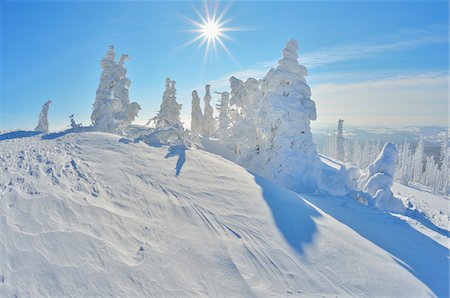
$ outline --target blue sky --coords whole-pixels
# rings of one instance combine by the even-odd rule
[[[230,18],[228,26],[246,29],[229,33],[234,40],[225,42],[234,59],[220,49],[205,60],[203,48],[196,51],[197,43],[184,47],[180,46],[196,36],[187,30],[194,28],[182,16],[197,20],[194,7],[203,12],[203,2],[159,2],[155,1],[125,2],[82,1],[34,2],[2,1],[1,6],[1,100],[0,129],[34,129],[42,104],[48,99],[54,100],[49,114],[51,129],[62,128],[69,123],[68,116],[73,113],[78,121],[88,124],[101,69],[99,63],[110,44],[114,44],[118,55],[125,53],[132,58],[126,63],[131,82],[130,97],[142,106],[138,121],[142,123],[155,115],[159,107],[166,77],[177,80],[178,98],[183,105],[182,119],[189,122],[191,90],[211,82],[213,90],[222,91],[227,89],[227,80],[232,74],[244,79],[250,76],[261,78],[276,62],[286,41],[294,37],[300,44],[300,62],[309,68],[308,80],[318,109],[317,124],[334,123],[341,117],[350,125],[376,125],[393,126],[416,125],[446,125],[448,113],[448,1],[382,1],[378,2],[356,1],[276,1],[219,2],[219,11],[229,6],[225,18]]]

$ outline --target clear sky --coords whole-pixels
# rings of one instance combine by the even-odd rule
[[[115,45],[117,54],[127,53],[131,58],[126,64],[131,85],[130,100],[138,102],[141,106],[138,122],[142,123],[156,114],[160,104],[166,76],[177,81],[178,99],[183,105],[182,120],[189,121],[192,88],[200,88],[199,95],[203,97],[203,85],[211,82],[213,90],[222,91],[228,89],[227,80],[233,74],[243,79],[253,76],[260,79],[278,59],[286,41],[294,37],[300,43],[300,62],[309,68],[308,79],[318,111],[318,124],[336,123],[338,118],[344,118],[349,125],[374,125],[395,126],[418,125],[446,125],[448,116],[448,94],[449,9],[447,1],[349,1],[277,1],[219,2],[219,12],[229,6],[225,18],[230,20],[226,26],[239,27],[243,30],[228,33],[234,41],[225,41],[233,59],[222,49],[204,59],[204,48],[197,50],[198,42],[185,47],[180,47],[196,36],[187,30],[195,28],[183,18],[198,20],[194,7],[203,12],[203,2],[170,2],[142,1],[138,2],[64,1],[31,2],[1,1],[1,100],[0,129],[33,129],[42,105],[48,98],[53,100],[49,115],[51,129],[62,128],[69,123],[69,115],[74,113],[76,120],[88,125],[101,70],[99,64],[109,45]]]

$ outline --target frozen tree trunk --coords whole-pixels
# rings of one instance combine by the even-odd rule
[[[42,106],[42,109],[39,115],[38,125],[36,126],[35,131],[43,132],[47,133],[49,129],[48,114],[49,109],[50,105],[52,102],[53,101],[49,100]]]
[[[310,120],[316,120],[316,110],[315,103],[311,99],[311,91],[305,80],[307,73],[306,68],[298,63],[298,50],[297,41],[290,40],[283,51],[283,56],[276,69],[269,71],[262,83],[262,89],[263,97],[261,101],[256,123],[258,141],[260,146],[258,155],[252,160],[250,167],[253,171],[278,183],[296,191],[309,192],[317,188],[317,182],[320,171],[320,162],[316,148],[312,138]]]
[[[216,124],[215,120],[213,116],[213,108],[210,103],[211,99],[212,99],[210,91],[210,85],[206,85],[205,88],[204,104],[205,103],[203,118],[203,124],[202,126],[203,130],[203,134],[205,137],[209,137],[214,134],[214,133],[216,129]]]
[[[192,100],[191,121],[191,136],[195,137],[202,133],[202,119],[203,118],[202,111],[200,105],[200,99],[195,89],[192,93]]]
[[[336,158],[341,161],[346,161],[345,158],[345,140],[343,134],[343,124],[344,120],[340,119],[338,121],[338,127],[336,139]]]
[[[100,64],[103,70],[100,78],[100,82],[98,87],[91,117],[92,122],[95,128],[100,131],[113,132],[121,132],[121,129],[127,127],[133,122],[141,108],[137,102],[130,103],[129,96],[129,90],[131,82],[127,77],[127,71],[123,64],[128,60],[128,55],[122,55],[116,64],[114,47],[111,46]]]

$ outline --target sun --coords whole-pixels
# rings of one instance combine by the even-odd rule
[[[207,2],[204,2],[204,14],[200,13],[198,9],[194,7],[194,10],[198,18],[197,21],[183,16],[183,18],[194,27],[188,31],[196,35],[182,46],[183,47],[190,45],[198,41],[197,49],[205,47],[204,60],[205,62],[210,52],[213,51],[217,55],[217,48],[219,47],[224,50],[233,61],[235,61],[225,44],[225,40],[232,40],[229,34],[229,32],[242,30],[242,28],[236,27],[230,27],[226,26],[232,19],[224,17],[230,6],[225,8],[219,13],[219,9],[218,2],[211,4]]]
[[[202,25],[200,30],[201,30],[203,36],[211,40],[219,38],[221,34],[221,29],[220,24],[218,24],[215,20],[211,20],[204,24]]]

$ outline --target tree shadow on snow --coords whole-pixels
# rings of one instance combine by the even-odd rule
[[[288,244],[298,253],[303,256],[305,255],[304,246],[313,242],[314,235],[318,230],[313,218],[322,216],[316,209],[311,206],[298,194],[275,184],[261,177],[251,174],[255,177],[255,182],[261,187],[264,199],[272,212],[273,218],[277,227]]]
[[[186,152],[186,147],[183,145],[175,145],[169,147],[169,151],[165,156],[166,159],[174,156],[178,156],[178,158],[175,169],[176,169],[176,176],[180,176],[179,175],[184,164],[186,159],[186,155],[185,150]]]
[[[43,132],[33,131],[29,131],[17,130],[19,131],[15,131],[4,133],[5,134],[0,134],[0,141],[5,140],[7,140],[19,138],[23,138],[32,137],[40,134]]]
[[[406,222],[388,213],[384,213],[378,210],[371,209],[345,197],[318,197],[311,195],[305,195],[305,198],[313,204],[337,220],[346,225],[365,238],[392,255],[395,261],[415,276],[431,289],[436,296],[443,297],[449,297],[449,250],[412,227]]]
[[[421,211],[415,210],[410,210],[408,209],[405,214],[406,215],[419,222],[426,227],[444,236],[449,237],[450,237],[450,231],[443,229],[436,225],[425,216]]]

